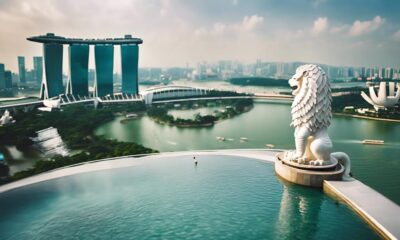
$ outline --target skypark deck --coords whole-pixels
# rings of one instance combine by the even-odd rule
[[[53,33],[48,33],[45,35],[35,36],[27,38],[27,40],[35,42],[44,43],[48,43],[67,44],[71,45],[72,44],[81,44],[96,45],[109,44],[113,45],[134,44],[142,44],[143,40],[139,38],[135,38],[130,35],[126,35],[122,38],[116,38],[94,39],[90,39],[72,38],[68,38],[60,36],[58,36]]]

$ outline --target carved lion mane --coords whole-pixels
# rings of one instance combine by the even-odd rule
[[[295,128],[303,126],[307,127],[311,132],[315,132],[319,129],[329,126],[331,121],[331,100],[332,102],[330,83],[324,71],[319,66],[311,64],[303,65],[297,68],[296,73],[289,82],[292,88],[296,90],[292,92],[295,96],[291,109],[292,119],[291,126],[295,127]]]

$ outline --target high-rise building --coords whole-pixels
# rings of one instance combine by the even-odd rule
[[[138,58],[139,50],[138,45],[134,44],[130,44],[128,45],[121,45],[121,57],[122,79],[122,92],[128,94],[138,94]]]
[[[6,87],[5,72],[5,65],[0,63],[0,89],[5,89]]]
[[[386,70],[385,71],[384,78],[388,79],[392,79],[394,74],[393,68],[388,67],[384,69]]]
[[[26,82],[26,74],[25,61],[25,57],[23,56],[18,56],[18,64],[19,76],[20,82],[21,84],[25,84]]]
[[[105,96],[109,94],[113,94],[113,61],[114,49],[113,45],[109,44],[102,45],[95,45],[95,64],[96,68],[95,91],[96,96],[100,97]]]
[[[43,79],[43,58],[40,56],[34,56],[33,59],[33,63],[34,77],[34,81],[38,83],[41,83]]]
[[[361,70],[361,77],[366,77],[367,76],[366,72],[366,68],[364,67],[362,67]]]
[[[378,77],[382,79],[384,78],[385,70],[383,67],[379,67],[381,68],[378,68]]]
[[[64,93],[63,80],[62,68],[63,54],[63,45],[56,43],[45,43],[43,46],[44,52],[43,50],[44,55],[45,79],[41,86],[41,95],[40,93],[41,98],[50,98],[58,95]]]
[[[277,71],[276,72],[276,77],[280,77],[284,76],[285,67],[284,63],[277,63],[276,66]]]
[[[88,84],[88,78],[89,70],[88,72],[89,52],[89,45],[85,44],[73,44],[69,46],[69,55],[70,77],[67,86],[67,92],[75,95],[84,96],[89,96],[88,89],[89,85]]]
[[[5,71],[5,88],[8,89],[12,89],[12,72],[10,71]]]
[[[38,42],[43,44],[44,54],[44,69],[45,77],[41,86],[41,98],[50,98],[58,95],[64,93],[64,82],[67,87],[67,93],[71,93],[75,95],[85,96],[89,95],[89,82],[94,77],[94,95],[100,97],[105,96],[114,92],[113,80],[114,50],[114,45],[124,45],[121,49],[123,84],[123,92],[128,93],[137,93],[138,67],[138,45],[143,42],[141,39],[132,37],[131,35],[125,35],[124,38],[90,39],[66,38],[61,36],[57,36],[53,33],[46,33],[48,34],[28,38],[29,41]],[[64,44],[69,45],[69,56],[70,78],[63,78],[62,70],[63,48]],[[94,74],[88,70],[88,58],[90,49],[89,45],[94,45],[95,57],[95,64],[96,68]]]

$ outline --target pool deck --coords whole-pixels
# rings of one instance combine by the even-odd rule
[[[390,200],[370,187],[355,179],[351,181],[324,181],[324,190],[327,194],[344,201],[347,204],[369,224],[374,229],[385,239],[400,239],[400,207]]]
[[[89,172],[97,171],[120,168],[137,166],[141,164],[145,161],[150,161],[156,159],[168,159],[174,157],[187,156],[188,160],[192,161],[194,155],[197,157],[214,155],[215,156],[233,156],[250,158],[272,164],[274,163],[276,154],[279,150],[252,149],[248,150],[244,149],[228,149],[226,150],[213,150],[195,151],[173,152],[168,152],[157,154],[139,155],[125,156],[91,161],[56,169],[36,175],[13,182],[0,186],[0,194],[4,192],[8,191],[29,185],[45,181],[78,174]]]
[[[146,161],[150,161],[156,159],[169,159],[175,157],[187,156],[188,160],[192,161],[194,156],[201,161],[201,156],[230,156],[243,157],[265,162],[273,165],[276,159],[276,154],[283,150],[247,149],[227,149],[225,150],[211,150],[197,151],[175,152],[168,152],[159,154],[139,155],[127,156],[98,160],[74,165],[57,169],[30,177],[24,179],[0,186],[0,193],[15,189],[40,182],[72,175],[96,171],[119,168],[130,167],[139,165]],[[383,237],[387,239],[400,239],[400,207],[390,200],[370,187],[355,179],[350,181],[324,181],[324,190],[327,194],[343,201],[347,204],[357,213],[374,229]]]

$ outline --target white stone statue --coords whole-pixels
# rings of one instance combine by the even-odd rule
[[[285,160],[294,162],[300,164],[321,166],[324,165],[329,165],[333,163],[335,159],[341,163],[346,168],[345,173],[345,177],[349,177],[350,169],[350,161],[348,157],[345,153],[331,153],[332,149],[332,144],[327,130],[330,124],[332,116],[331,111],[331,103],[332,101],[330,83],[324,71],[318,65],[308,64],[297,68],[296,72],[289,81],[289,84],[295,97],[291,107],[292,121],[291,126],[295,127],[295,140],[296,150],[285,152],[284,156]]]

